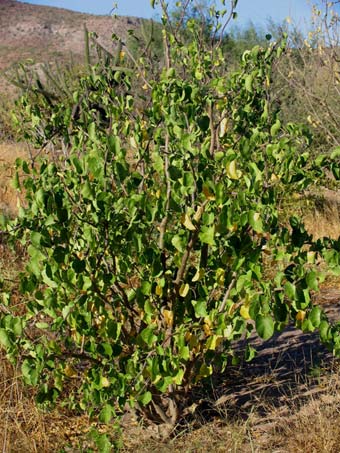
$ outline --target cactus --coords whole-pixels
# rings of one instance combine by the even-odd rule
[[[91,65],[90,48],[89,37],[89,33],[85,23],[84,25],[84,34],[85,52],[85,67],[89,70]]]

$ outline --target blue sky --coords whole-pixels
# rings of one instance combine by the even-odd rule
[[[288,16],[292,17],[298,25],[303,26],[310,17],[311,8],[310,3],[314,3],[318,0],[239,0],[237,9],[239,16],[237,23],[241,25],[250,21],[256,24],[265,24],[268,18],[273,18],[276,22],[281,22]],[[150,0],[48,0],[24,0],[28,3],[55,6],[88,13],[99,14],[109,14],[112,9],[114,3],[118,4],[117,14],[144,17],[148,18],[155,17],[155,12],[150,5]]]

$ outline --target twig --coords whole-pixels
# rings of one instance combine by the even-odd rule
[[[162,221],[159,228],[160,232],[159,241],[159,247],[162,252],[164,249],[164,237],[168,221],[168,214],[170,206],[171,194],[171,184],[169,170],[169,159],[168,155],[169,145],[169,134],[167,131],[165,139],[164,166],[164,170],[166,182],[167,191],[166,193],[166,197],[165,216]]]
[[[236,272],[233,272],[232,277],[232,279],[229,285],[225,294],[221,305],[219,309],[219,313],[222,313],[225,309],[227,302],[228,299],[230,295],[230,293],[234,286],[236,282],[237,276]]]

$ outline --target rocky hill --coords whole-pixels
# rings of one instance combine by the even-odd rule
[[[0,71],[6,70],[14,64],[26,59],[31,59],[36,63],[46,62],[58,60],[68,60],[71,54],[76,60],[84,56],[84,42],[83,27],[85,23],[89,31],[95,31],[99,37],[99,42],[109,50],[113,47],[111,37],[113,32],[124,39],[128,36],[128,30],[137,28],[142,24],[142,19],[131,17],[117,16],[119,17],[90,15],[59,8],[34,5],[14,0],[0,0]]]

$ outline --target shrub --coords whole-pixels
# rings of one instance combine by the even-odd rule
[[[23,181],[27,204],[21,208],[17,220],[6,227],[10,240],[20,240],[27,248],[29,261],[21,279],[21,291],[26,297],[26,314],[19,316],[11,305],[10,294],[3,298],[10,312],[0,317],[0,341],[11,359],[20,361],[24,382],[39,386],[38,402],[42,403],[64,397],[71,404],[82,409],[99,411],[102,421],[108,421],[129,402],[151,420],[173,424],[181,414],[183,397],[193,385],[222,370],[234,359],[230,344],[241,337],[248,338],[254,328],[265,341],[292,321],[306,332],[319,329],[321,339],[337,353],[339,348],[338,326],[331,326],[320,308],[312,305],[310,292],[317,291],[321,276],[314,264],[321,255],[335,271],[339,271],[340,241],[324,239],[314,242],[298,218],[292,216],[289,229],[280,221],[279,210],[281,201],[329,174],[330,169],[339,181],[339,152],[313,160],[308,155],[309,137],[304,127],[292,124],[283,125],[268,107],[272,65],[285,49],[285,40],[266,49],[258,47],[244,53],[239,71],[229,74],[224,73],[225,62],[218,42],[211,52],[206,52],[195,38],[197,24],[189,21],[187,25],[194,39],[184,46],[171,33],[165,20],[165,65],[156,77],[150,80],[139,64],[135,75],[99,63],[80,79],[80,88],[73,93],[73,109],[57,103],[50,117],[42,118],[42,105],[22,101],[34,125],[64,124],[72,147],[69,155],[53,162],[45,156],[33,169],[23,160],[16,163],[26,175]],[[269,257],[273,265],[269,278],[265,271]],[[245,357],[250,360],[255,353],[249,345]]]

